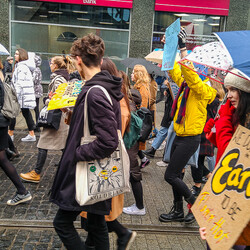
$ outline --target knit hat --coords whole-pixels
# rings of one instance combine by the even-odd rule
[[[9,56],[8,56],[6,60],[9,61],[9,60],[13,60],[13,57]]]
[[[250,80],[247,80],[242,74],[239,70],[235,69],[234,69],[230,71],[229,72],[226,76],[224,80],[224,85],[225,87],[230,86],[234,87],[245,92],[250,93]],[[233,73],[230,73],[231,72]],[[243,77],[245,78],[242,78]]]

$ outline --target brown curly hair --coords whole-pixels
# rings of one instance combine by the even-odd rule
[[[100,66],[102,58],[103,58],[105,49],[105,45],[103,40],[98,36],[92,33],[89,34],[75,41],[72,46],[70,51],[71,55],[73,58],[77,56],[79,56],[87,67],[91,67],[93,66],[95,67]]]

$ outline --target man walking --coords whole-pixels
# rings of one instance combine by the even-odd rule
[[[114,152],[118,145],[118,140],[117,129],[120,129],[120,109],[119,102],[122,98],[121,89],[121,79],[111,75],[106,71],[101,71],[101,64],[105,49],[103,40],[100,37],[90,34],[74,42],[71,49],[71,55],[74,60],[75,65],[81,76],[86,82],[79,95],[72,115],[69,132],[66,144],[52,188],[50,200],[60,207],[54,219],[54,226],[57,233],[67,249],[85,249],[85,245],[81,240],[73,224],[80,212],[83,211],[88,211],[88,238],[94,239],[95,245],[95,249],[100,249],[104,250],[109,249],[109,244],[108,231],[104,216],[110,213],[111,205],[111,200],[102,201],[92,205],[84,206],[80,206],[75,199],[75,179],[76,163],[79,161],[88,161],[96,159],[102,159],[109,156]],[[89,126],[91,134],[96,136],[97,139],[90,143],[84,145],[80,145],[81,137],[83,136],[84,118],[84,106],[86,94],[89,89],[96,85],[104,87],[108,92],[112,101],[112,106],[102,90],[98,88],[94,88],[89,91],[87,103],[88,107]]]

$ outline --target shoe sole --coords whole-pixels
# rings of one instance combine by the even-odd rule
[[[185,224],[191,224],[195,222],[197,220],[195,219],[192,220],[188,222],[184,221]]]
[[[38,181],[25,179],[24,178],[20,176],[20,178],[26,182],[38,183],[37,184],[41,181],[40,180]]]
[[[130,215],[135,215],[142,216],[146,215],[146,212],[142,214],[133,213],[125,212],[123,210],[123,213]]]
[[[32,199],[32,196],[30,196],[24,199],[19,201],[19,202],[11,204],[10,202],[10,205],[7,201],[7,205],[14,206],[19,204],[22,203],[29,201]]]
[[[23,140],[21,139],[22,142],[36,142],[36,140]]]
[[[137,235],[137,233],[136,232],[132,232],[132,234],[125,249],[125,250],[129,250]]]
[[[167,220],[163,219],[160,217],[159,216],[159,221],[164,222],[183,222],[184,220],[184,218],[180,219],[182,218],[173,220]]]

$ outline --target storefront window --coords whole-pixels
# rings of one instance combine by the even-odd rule
[[[153,49],[158,48],[162,46],[160,40],[160,39],[164,33],[166,28],[172,23],[180,17],[181,26],[185,27],[189,35],[187,38],[187,48],[190,49],[198,45],[201,45],[215,40],[216,38],[212,35],[214,31],[215,32],[222,31],[224,27],[223,28],[224,21],[224,17],[218,16],[204,15],[194,14],[176,13],[162,12],[156,11],[155,14],[154,28],[153,41],[153,46],[152,44]]]
[[[11,15],[11,54],[13,55],[16,49],[21,47],[27,50],[41,55],[43,61],[42,65],[43,81],[49,81],[50,74],[49,59],[56,55],[69,54],[71,45],[73,41],[89,33],[93,33],[98,35],[104,39],[106,48],[105,55],[111,58],[116,64],[119,69],[125,70],[125,66],[120,63],[121,60],[127,57],[128,53],[129,27],[130,9],[119,9],[115,8],[65,4],[42,2],[12,0]]]

